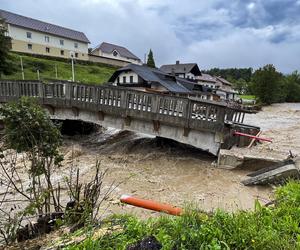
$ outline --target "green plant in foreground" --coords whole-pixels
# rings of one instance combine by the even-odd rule
[[[9,205],[1,207],[0,212],[1,221],[0,224],[0,242],[4,240],[6,244],[11,243],[22,234],[17,233],[18,229],[22,228],[22,223],[30,216],[47,214],[54,210],[60,212],[62,208],[60,204],[59,193],[60,188],[58,183],[57,188],[53,186],[51,177],[54,169],[59,167],[63,158],[59,151],[62,141],[61,135],[59,130],[52,122],[44,109],[34,99],[22,97],[21,99],[15,102],[8,103],[0,107],[0,115],[5,125],[5,135],[2,139],[0,145],[0,177],[1,181],[0,185],[5,191],[3,201]],[[7,194],[19,194],[23,205],[18,207],[7,196]],[[26,186],[24,181],[21,177],[22,172],[27,173]],[[12,220],[10,213],[14,216],[19,215]],[[22,159],[19,164],[17,159]]]
[[[197,249],[268,249],[272,250],[281,249],[300,249],[300,230],[299,226],[300,218],[300,182],[291,181],[284,186],[277,188],[275,195],[276,203],[275,207],[265,207],[256,202],[254,211],[239,211],[234,213],[230,213],[218,210],[211,214],[207,214],[193,209],[188,209],[183,216],[178,217],[164,216],[157,218],[151,218],[144,221],[131,216],[114,216],[106,220],[112,225],[121,225],[124,230],[106,234],[97,240],[93,240],[90,238],[79,244],[68,247],[67,249],[126,249],[127,246],[147,236],[152,235],[156,237],[162,244],[164,250],[186,249],[190,250]]]

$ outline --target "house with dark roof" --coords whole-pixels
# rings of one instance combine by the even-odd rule
[[[85,34],[82,32],[45,22],[3,10],[0,9],[0,18],[5,20],[8,31],[7,35],[11,37],[12,41],[12,51],[35,54],[66,58],[70,58],[70,56],[83,60],[88,60],[88,47],[89,41]]]
[[[183,64],[178,61],[177,60],[175,64],[162,65],[160,68],[160,70],[166,73],[175,75],[176,76],[187,79],[194,80],[195,80],[197,76],[201,76],[201,72],[197,64],[195,63],[185,63]]]
[[[210,76],[212,75],[202,73],[202,75],[197,77],[197,82],[202,85],[210,88],[214,90],[219,95],[221,99],[226,100],[234,100],[236,95],[236,91],[232,88],[232,84],[224,78],[220,77]]]
[[[218,82],[217,82],[216,78],[210,75],[205,73],[201,73],[201,75],[196,77],[197,82],[202,85],[212,88],[215,88],[219,86]]]
[[[139,58],[126,48],[122,46],[117,45],[105,42],[102,43],[91,50],[90,54],[96,56],[109,59],[116,60],[123,62],[127,63],[125,64],[131,63],[141,65],[142,63],[143,62]]]
[[[168,74],[159,69],[153,68],[148,67],[143,65],[130,64],[126,66],[115,71],[113,75],[110,77],[109,82],[114,85],[119,86],[127,87],[133,89],[148,92],[153,92],[173,95],[180,96],[191,96],[203,99],[214,100],[219,97],[210,89],[196,83],[196,82],[181,78],[171,74]]]
[[[232,83],[231,83],[225,79],[219,76],[214,78],[216,79],[216,82],[217,87],[216,92],[222,98],[220,99],[231,100],[235,100],[236,95],[237,97],[237,93],[233,88]]]
[[[194,81],[204,88],[208,88],[214,93],[218,95],[222,100],[234,100],[236,93],[232,87],[232,84],[224,78],[212,76],[208,74],[202,73],[196,63],[181,63],[177,60],[175,64],[161,65],[160,70],[168,74],[176,76],[190,81]],[[213,98],[216,99],[216,97]]]

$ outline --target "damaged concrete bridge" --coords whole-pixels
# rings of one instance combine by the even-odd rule
[[[227,104],[219,102],[211,102],[203,100],[184,97],[164,95],[163,94],[143,92],[122,87],[103,85],[87,85],[71,82],[56,81],[45,83],[38,81],[0,81],[0,103],[4,103],[16,100],[22,96],[25,96],[37,98],[40,104],[47,109],[52,119],[65,120],[80,120],[86,122],[98,124],[104,127],[111,127],[123,130],[127,130],[139,132],[146,134],[168,138],[183,143],[188,144],[217,155],[221,148],[230,148],[232,145],[240,143],[241,138],[233,137],[233,131],[238,131],[247,132],[253,134],[257,133],[258,128],[243,124],[243,122],[246,111],[230,107]]]

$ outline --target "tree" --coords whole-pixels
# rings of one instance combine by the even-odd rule
[[[239,94],[245,94],[247,90],[247,82],[242,78],[238,79],[240,80],[233,80],[232,83],[233,81],[233,86],[236,91],[238,91]]]
[[[227,69],[211,68],[213,69],[201,71],[204,73],[210,74],[214,76],[220,76],[230,81],[235,81],[241,79],[241,78],[248,82],[251,80],[252,72],[252,68],[225,68]]]
[[[156,68],[155,63],[152,50],[150,49],[148,56],[147,62],[147,66],[153,68],[155,68],[155,66]]]
[[[253,76],[253,89],[254,93],[259,99],[262,103],[267,104],[271,104],[275,102],[283,101],[285,98],[285,91],[282,85],[282,74],[276,71],[276,68],[271,64],[269,64],[260,69],[256,70]]]
[[[286,101],[289,102],[300,102],[300,74],[296,71],[291,74],[286,76],[285,79]]]
[[[11,73],[11,64],[9,60],[10,59],[9,52],[9,51],[11,47],[11,39],[7,36],[6,35],[7,30],[6,25],[4,19],[1,19],[0,17],[0,78],[2,74],[7,74]]]
[[[45,111],[34,99],[22,97],[18,102],[5,104],[4,106],[0,108],[0,116],[2,116],[5,126],[5,148],[12,149],[19,153],[25,153],[30,163],[28,170],[27,168],[30,178],[30,195],[27,194],[19,189],[17,191],[28,199],[38,211],[40,214],[50,212],[50,200],[56,211],[60,210],[59,200],[56,197],[53,186],[51,182],[51,175],[54,167],[58,167],[63,159],[58,150],[60,145],[63,143],[59,129],[54,125]],[[6,167],[2,161],[2,171]],[[6,176],[9,180],[9,177],[6,173]]]

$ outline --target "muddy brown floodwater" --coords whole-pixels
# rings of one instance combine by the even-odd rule
[[[55,171],[54,175],[55,181],[62,182],[63,176],[68,175],[71,163],[80,168],[82,182],[88,181],[94,172],[96,159],[100,160],[103,169],[108,168],[108,172],[104,182],[106,189],[112,181],[123,182],[116,189],[108,201],[109,206],[104,215],[115,213],[131,213],[143,218],[159,214],[143,209],[120,204],[119,199],[122,194],[134,195],[141,198],[150,199],[183,207],[187,204],[193,204],[206,211],[210,211],[219,208],[229,211],[240,209],[252,209],[256,198],[264,204],[272,199],[272,186],[259,186],[247,187],[240,183],[250,171],[246,169],[228,170],[216,168],[214,163],[216,158],[202,151],[174,142],[159,138],[148,137],[144,135],[126,131],[118,131],[111,128],[88,136],[81,136],[65,137],[62,151],[65,157],[63,167]],[[264,130],[263,135],[274,140],[272,144],[264,143],[250,149],[255,152],[262,152],[286,155],[290,149],[294,153],[300,154],[300,104],[277,104],[265,108],[257,114],[248,116],[246,121],[251,124],[259,126]],[[67,201],[66,194],[63,200]],[[237,150],[247,150],[245,149],[233,149]]]
[[[192,203],[207,211],[217,208],[220,208],[228,210],[245,209],[253,208],[253,201],[258,198],[265,202],[269,200],[269,196],[271,189],[267,187],[245,187],[240,182],[249,171],[232,171],[216,168],[211,164],[217,159],[198,150],[192,149],[176,143],[169,144],[163,140],[152,138],[145,138],[130,132],[121,132],[115,134],[102,145],[98,145],[95,142],[91,143],[89,139],[78,139],[80,140],[69,139],[65,140],[65,145],[64,149],[67,155],[72,156],[71,149],[73,146],[75,151],[80,152],[75,160],[77,165],[81,168],[81,176],[87,179],[91,176],[91,172],[96,158],[100,160],[103,167],[109,169],[106,181],[108,184],[114,180],[125,181],[116,190],[112,196],[109,212],[128,212],[143,216],[149,216],[151,212],[138,208],[127,205],[121,207],[118,200],[122,194],[128,194],[143,198],[169,203],[179,206],[184,206],[188,203]]]
[[[228,170],[216,168],[214,164],[215,158],[199,150],[193,149],[180,144],[141,135],[130,132],[118,132],[111,129],[103,133],[85,138],[70,138],[65,140],[64,150],[69,151],[72,145],[82,153],[76,159],[79,165],[86,166],[84,176],[88,176],[96,157],[101,160],[103,166],[109,168],[107,181],[118,180],[126,180],[116,191],[113,196],[109,212],[128,212],[143,216],[149,216],[152,212],[126,205],[121,207],[117,201],[121,194],[135,195],[142,198],[152,199],[173,204],[179,206],[192,203],[204,210],[209,211],[219,208],[229,211],[240,209],[252,209],[254,205],[254,200],[258,198],[263,204],[272,199],[272,186],[260,186],[246,187],[240,183],[250,171],[246,169],[241,170]],[[258,126],[264,131],[261,135],[272,139],[273,143],[264,142],[250,149],[232,149],[245,153],[280,156],[285,159],[290,149],[293,154],[300,155],[300,103],[283,103],[265,107],[259,113],[246,116],[246,123]]]

